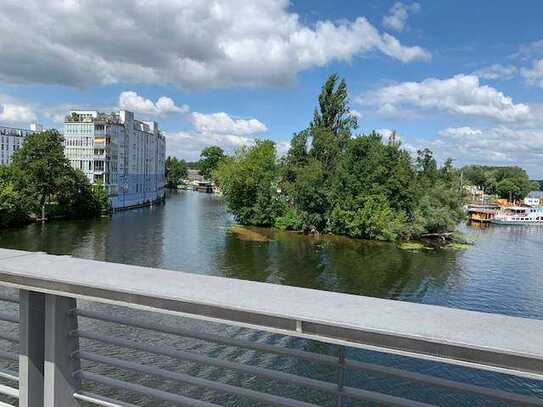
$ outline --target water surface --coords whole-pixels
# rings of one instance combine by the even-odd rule
[[[254,229],[263,239],[248,239],[230,231],[233,220],[226,212],[223,200],[218,196],[189,192],[170,193],[165,205],[115,214],[112,218],[78,221],[54,221],[0,232],[0,247],[72,255],[78,257],[175,270],[385,298],[525,317],[543,319],[543,268],[543,227],[496,226],[482,229],[461,226],[463,230],[476,244],[466,250],[445,249],[410,251],[389,243],[357,241],[339,237],[309,238],[300,234]],[[402,363],[415,369],[467,381],[539,395],[542,391],[539,384],[496,375],[478,375],[463,369],[393,360],[385,356],[351,350],[351,357],[397,365]],[[240,354],[238,350],[197,342],[133,333],[147,341],[161,341],[208,355],[255,360],[282,370],[328,376],[316,367],[268,355]],[[351,377],[352,383],[376,390],[408,395],[414,392],[419,399],[424,399],[427,391],[408,384],[358,375]],[[203,329],[266,342],[282,341],[288,346],[318,348],[318,344],[235,328],[228,328],[206,325]],[[211,369],[176,363],[175,368],[205,377],[219,377],[223,380],[270,390],[271,383],[256,384],[250,379]],[[254,405],[236,399],[214,394],[192,393],[199,390],[182,388],[189,394],[230,405]],[[438,396],[442,404],[455,405],[461,396],[442,393]],[[181,391],[179,385],[157,381],[152,383],[170,391]],[[150,362],[171,368],[172,362],[151,356]],[[124,328],[102,326],[109,334],[128,333]],[[132,354],[107,347],[109,354],[126,357]],[[482,400],[461,399],[469,405],[489,405]],[[318,398],[313,400],[325,405],[334,401]],[[131,314],[129,310],[116,309],[115,312]],[[184,319],[184,324],[202,324]],[[98,350],[105,349],[95,344],[88,344]],[[86,305],[103,309],[101,305]],[[141,360],[142,355],[131,355]]]

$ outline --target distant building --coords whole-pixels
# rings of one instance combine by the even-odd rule
[[[107,114],[94,111],[71,111],[65,120],[65,153],[73,168],[82,170],[91,182],[104,184],[114,210],[147,205],[164,198],[165,175],[165,138],[159,129],[157,123],[135,120],[133,112],[125,111]]]
[[[42,127],[36,123],[32,123],[30,129],[24,129],[0,126],[0,165],[10,165],[13,153],[19,149],[28,135],[42,130]]]
[[[543,191],[533,191],[528,194],[528,196],[524,198],[524,204],[528,206],[535,207],[536,207],[540,206],[543,201]]]
[[[204,181],[204,177],[201,175],[199,170],[192,169],[188,169],[187,172],[187,179],[190,183],[195,182],[202,182]]]

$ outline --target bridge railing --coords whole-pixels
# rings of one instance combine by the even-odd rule
[[[0,285],[7,288],[0,297],[5,306],[0,314],[0,360],[4,361],[0,376],[0,406],[48,407],[90,405],[111,406],[159,405],[206,406],[229,405],[235,400],[242,405],[298,406],[361,405],[417,406],[440,405],[440,399],[410,391],[384,391],[371,385],[371,377],[385,378],[410,385],[467,395],[477,400],[497,401],[510,405],[543,406],[543,398],[441,377],[420,368],[416,371],[355,358],[357,349],[472,369],[543,382],[543,321],[266,284],[43,254],[0,249]],[[252,335],[229,335],[228,327],[237,327],[247,332],[267,332],[276,340],[262,341]],[[211,332],[187,321],[195,320],[216,326]],[[267,354],[288,361],[287,365],[270,363]],[[315,352],[316,346],[304,346],[309,342],[326,346],[327,352]],[[229,349],[225,357],[219,349]]]

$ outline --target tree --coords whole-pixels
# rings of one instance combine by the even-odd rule
[[[201,174],[205,179],[210,179],[212,175],[213,171],[217,169],[220,163],[225,157],[224,151],[221,147],[217,146],[211,146],[202,150],[200,157],[199,166]]]
[[[218,168],[214,171],[213,176],[224,195],[228,208],[234,215],[237,220],[243,224],[261,226],[272,226],[278,216],[283,213],[284,207],[278,194],[277,179],[279,172],[276,155],[275,144],[269,140],[257,140],[255,146],[243,148],[234,156],[220,160]]]
[[[26,223],[30,220],[30,200],[22,194],[15,188],[14,178],[14,171],[9,167],[0,165],[0,228],[20,225]]]
[[[108,196],[104,186],[100,183],[92,185],[86,176],[82,171],[69,168],[61,179],[59,189],[54,198],[59,207],[60,215],[72,218],[85,218],[100,214],[109,212],[111,209]]]
[[[327,80],[323,86],[318,99],[319,103],[319,107],[315,110],[313,120],[310,125],[310,128],[328,129],[337,137],[350,137],[352,130],[357,128],[358,124],[356,116],[352,115],[349,106],[349,100],[347,86],[345,80],[339,81],[339,77],[333,73]]]
[[[64,156],[62,135],[57,130],[49,130],[29,135],[19,150],[13,155],[12,164],[14,168],[20,174],[18,186],[25,194],[34,198],[42,214],[42,218],[45,217],[45,205],[54,194],[60,192],[62,180],[71,169],[69,162]]]
[[[187,163],[183,160],[179,160],[175,157],[168,156],[166,160],[165,165],[167,188],[176,188],[179,184],[183,178],[187,177]]]
[[[474,166],[467,166],[462,169],[465,179],[472,184],[485,189],[485,192],[498,195],[500,198],[509,199],[523,199],[530,191],[539,189],[539,185],[535,182],[530,180],[526,171],[519,167]]]

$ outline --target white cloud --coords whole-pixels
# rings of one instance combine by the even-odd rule
[[[391,30],[400,31],[400,32],[404,30],[408,17],[410,12],[418,12],[420,9],[420,3],[413,3],[408,5],[400,2],[396,2],[391,8],[389,12],[390,14],[384,17],[382,22],[384,27]]]
[[[226,113],[222,112],[216,113],[206,114],[195,112],[192,115],[192,120],[195,127],[200,133],[231,134],[239,136],[250,135],[260,133],[267,131],[267,127],[261,122],[255,119],[235,119],[231,117]]]
[[[543,59],[539,59],[541,60],[534,61],[531,68],[521,68],[521,75],[529,84],[536,85],[543,88]]]
[[[439,132],[439,137],[432,140],[418,141],[418,148],[428,147],[433,150],[439,159],[454,158],[456,165],[475,164],[498,165],[516,165],[525,168],[533,178],[543,176],[541,165],[543,158],[543,128],[536,129],[514,128],[507,126],[501,126],[489,128],[475,128],[466,126],[455,128],[447,128]]]
[[[129,110],[141,115],[160,117],[164,116],[170,113],[185,113],[189,111],[189,107],[187,105],[177,106],[171,98],[165,97],[161,97],[155,102],[154,102],[139,95],[133,91],[125,91],[120,94],[119,99],[119,106],[121,110]]]
[[[30,123],[36,120],[36,115],[33,108],[30,105],[22,104],[15,100],[4,95],[0,95],[0,124],[23,125],[27,128]]]
[[[521,45],[516,53],[514,53],[509,57],[514,59],[517,58],[524,61],[528,60],[532,60],[536,57],[543,55],[543,39],[535,41],[530,43]]]
[[[117,83],[173,84],[184,88],[236,86],[283,85],[292,82],[300,71],[339,60],[346,61],[364,53],[379,51],[401,62],[430,59],[429,52],[417,46],[403,46],[395,37],[380,33],[364,16],[348,21],[335,22],[324,20],[308,25],[289,9],[289,0],[218,0],[211,2],[204,0],[118,0],[111,2],[40,0],[5,0],[0,2],[0,81],[11,83],[33,83],[60,84],[78,87]]]
[[[483,79],[494,80],[499,79],[508,80],[513,78],[518,74],[518,69],[516,66],[510,65],[494,64],[478,69],[471,74],[479,77]]]
[[[254,144],[256,136],[267,131],[266,125],[256,119],[245,119],[233,118],[226,113],[222,112],[206,114],[197,112],[191,114],[191,119],[194,129],[189,131],[166,133],[168,154],[172,154],[190,160],[197,160],[202,149],[211,145],[217,145],[223,148],[226,152],[231,153],[244,146],[250,146]],[[280,142],[278,145],[278,151],[284,147]]]
[[[381,135],[383,140],[386,142],[391,141],[393,134],[394,136],[394,141],[398,142],[402,140],[399,133],[395,130],[384,128],[380,129],[375,129],[375,132]]]
[[[478,77],[471,75],[457,75],[451,78],[445,79],[428,78],[420,82],[405,82],[384,87],[361,96],[356,101],[362,105],[376,106],[379,113],[391,116],[402,116],[412,114],[409,109],[430,110],[435,110],[452,114],[487,118],[505,122],[509,122],[530,119],[530,106],[523,104],[515,104],[511,98],[492,87],[480,84]]]
[[[232,153],[241,147],[253,145],[255,141],[254,138],[228,134],[201,133],[196,131],[183,131],[171,133],[167,132],[166,137],[167,154],[177,156],[177,157],[193,161],[198,160],[202,149],[208,146],[215,145],[219,146],[224,149],[227,153]]]

